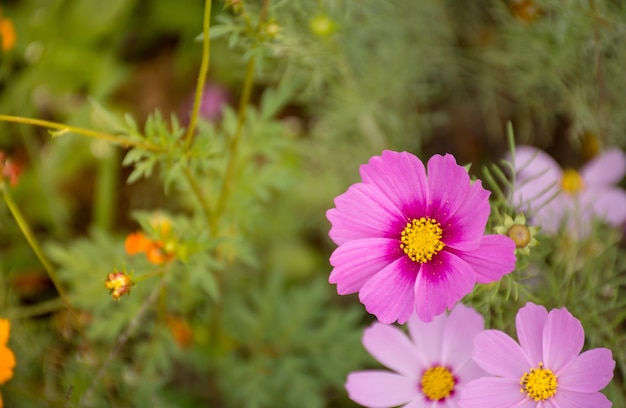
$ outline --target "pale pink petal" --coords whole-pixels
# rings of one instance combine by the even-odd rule
[[[579,393],[563,390],[564,391],[559,390],[553,398],[556,406],[560,408],[608,408],[612,407],[612,403],[602,394],[598,392],[590,393]]]
[[[373,184],[392,201],[397,205],[407,218],[419,218],[425,214],[428,195],[426,173],[423,163],[415,155],[405,152],[383,151],[382,156],[373,156],[367,164],[360,167],[360,172],[363,182]]]
[[[425,322],[415,314],[408,321],[408,328],[410,336],[417,349],[420,350],[421,357],[426,365],[430,366],[441,363],[441,351],[443,334],[446,326],[447,318],[447,314],[441,314],[437,316],[430,322]]]
[[[460,367],[454,367],[453,373],[457,381],[456,387],[460,389],[470,382],[476,379],[483,377],[490,376],[471,359],[470,358],[465,364]]]
[[[421,397],[416,380],[397,374],[385,371],[372,370],[355,372],[349,374],[345,386],[349,396],[352,400],[362,405],[369,407],[391,407],[407,403],[413,400]]]
[[[438,209],[441,214],[434,217],[442,224],[444,232],[442,240],[446,245],[458,250],[472,250],[478,247],[485,230],[487,220],[490,213],[490,206],[488,200],[490,193],[482,187],[481,181],[477,180],[470,187],[466,196],[457,198],[462,202],[461,205],[456,212],[447,214],[448,208]]]
[[[522,349],[513,339],[503,332],[496,330],[487,330],[477,334],[474,340],[474,350],[472,356],[473,360],[482,368],[489,373],[496,376],[509,378],[519,382],[522,377],[533,365],[528,359],[528,357]]]
[[[475,273],[469,265],[457,256],[444,250],[438,253],[431,261],[424,263],[415,283],[415,291],[416,313],[422,320],[429,322],[436,316],[446,311],[446,308],[450,309],[467,294],[473,289],[475,281]]]
[[[471,185],[469,176],[466,170],[457,164],[455,159],[450,153],[444,156],[438,155],[433,155],[428,162],[428,182],[429,196],[428,207],[429,205],[428,215],[433,218],[439,220],[446,220],[454,214],[463,204],[466,196],[469,194]]]
[[[509,238],[503,235],[484,235],[481,240],[480,247],[472,251],[456,251],[454,248],[447,251],[454,253],[471,266],[475,273],[477,283],[488,283],[496,281],[506,274],[512,272],[515,268],[516,259],[515,252],[515,243]]]
[[[626,191],[619,188],[613,188],[609,189],[590,189],[584,192],[581,196],[581,201],[583,206],[590,206],[593,210],[593,215],[599,219],[604,221],[613,226],[619,226],[626,222]]]
[[[580,173],[585,183],[591,186],[607,186],[614,185],[620,182],[626,173],[626,157],[620,149],[616,148],[612,148],[606,150],[586,164],[581,170]]]
[[[580,321],[573,317],[566,308],[551,310],[548,314],[543,333],[543,360],[544,366],[550,369],[554,372],[559,372],[576,358],[582,349],[584,342],[584,331]]]
[[[405,256],[400,258],[376,274],[364,284],[359,293],[359,299],[364,304],[367,311],[377,317],[380,322],[390,324],[397,320],[399,324],[404,324],[413,313],[415,303],[413,289],[415,284],[415,280],[420,268],[419,264],[412,261]]]
[[[569,390],[577,392],[596,392],[607,386],[613,377],[613,373],[615,366],[611,350],[604,348],[596,348],[585,352],[576,357],[574,361],[560,372],[556,372],[558,379],[559,390]]]
[[[451,312],[447,319],[445,330],[442,339],[442,345],[441,364],[455,369],[464,365],[471,357],[473,346],[473,342],[475,335],[483,331],[484,327],[484,320],[482,316],[473,309],[458,302]]]
[[[535,407],[536,403],[529,405],[528,403],[529,399],[521,392],[519,383],[511,379],[506,378],[484,377],[471,382],[464,387],[461,392],[459,403],[459,408],[526,408]]]
[[[421,372],[426,368],[421,361],[417,350],[414,345],[404,332],[393,326],[380,323],[375,323],[365,330],[362,341],[367,351],[381,363],[390,369],[398,373],[414,379],[420,378]]]
[[[536,148],[529,146],[516,146],[514,165],[516,170],[515,187],[512,196],[512,202],[515,207],[526,212],[533,212],[545,205],[548,200],[555,192],[560,190],[560,181],[562,177],[562,171],[560,167],[553,158],[546,153]]]
[[[423,397],[419,398],[421,399],[417,399],[401,407],[404,408],[446,408],[446,406],[442,406],[440,405],[438,406],[433,404],[439,404],[436,402],[430,401],[426,399]]]
[[[361,183],[353,185],[344,193],[335,198],[336,208],[327,211],[326,216],[332,225],[329,235],[336,244],[340,245],[349,240],[377,237],[392,238],[398,237],[406,223],[406,219],[397,207],[383,194],[374,186]]]
[[[354,293],[360,290],[364,283],[374,275],[400,257],[404,255],[398,244],[398,240],[383,238],[371,238],[348,241],[338,247],[333,253],[330,258],[330,263],[334,268],[329,277],[329,282],[337,284],[337,290],[338,294],[342,295]]]
[[[522,308],[518,312],[516,316],[516,325],[517,337],[522,348],[528,356],[532,365],[537,366],[539,362],[543,362],[543,332],[548,313],[545,307],[534,304],[529,302]]]

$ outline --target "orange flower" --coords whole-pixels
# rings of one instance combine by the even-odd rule
[[[128,235],[125,241],[125,246],[126,252],[130,255],[134,255],[142,252],[146,254],[148,261],[157,265],[165,263],[173,258],[173,254],[169,253],[163,248],[163,244],[159,241],[152,240],[148,238],[141,232],[136,232]]]
[[[13,24],[11,20],[2,18],[0,16],[0,28],[1,46],[3,51],[7,51],[11,50],[15,46],[16,40],[16,35],[15,30]]]
[[[535,4],[533,0],[514,0],[510,5],[511,11],[516,18],[521,21],[526,22],[531,22],[535,20],[541,16],[541,9]]]
[[[11,349],[7,347],[10,331],[10,322],[6,319],[0,319],[0,384],[5,383],[13,377],[13,368],[15,367],[16,363],[15,357]],[[0,408],[3,406],[2,399],[0,395]]]
[[[193,340],[193,334],[188,322],[179,317],[171,315],[166,317],[166,322],[168,327],[177,344],[182,348],[188,348],[192,344]]]

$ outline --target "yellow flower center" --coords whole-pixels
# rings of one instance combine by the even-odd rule
[[[537,402],[547,400],[556,394],[558,386],[557,377],[550,369],[543,369],[543,363],[539,362],[538,368],[531,369],[529,373],[524,374],[520,382],[523,387],[520,392],[525,393]]]
[[[407,223],[401,234],[401,241],[400,246],[410,259],[416,262],[424,263],[432,259],[434,255],[443,249],[445,245],[441,240],[443,231],[439,223],[435,220],[428,217],[422,217],[418,219],[414,219]]]
[[[456,381],[451,371],[444,367],[439,366],[435,366],[428,369],[423,375],[420,384],[422,392],[429,400],[434,401],[442,400],[450,396],[453,392]]]
[[[514,224],[509,228],[507,232],[507,236],[512,239],[515,243],[517,249],[525,248],[530,242],[532,238],[531,233],[529,229],[526,225],[518,224]]]
[[[584,189],[584,182],[582,178],[578,172],[572,169],[565,169],[561,181],[561,187],[565,192],[573,195],[578,193]]]

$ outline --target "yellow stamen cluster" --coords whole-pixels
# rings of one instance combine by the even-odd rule
[[[561,181],[561,186],[564,192],[574,195],[578,193],[584,189],[584,182],[582,178],[579,173],[575,170],[571,169],[565,169]]]
[[[420,384],[422,392],[429,400],[434,401],[442,400],[450,396],[454,389],[456,381],[450,370],[444,367],[439,366],[435,366],[428,369],[423,375]]]
[[[434,219],[427,217],[422,217],[418,219],[414,219],[407,223],[401,234],[401,240],[400,247],[409,258],[416,262],[425,263],[431,260],[434,256],[446,246],[441,240],[443,231],[439,223]]]
[[[540,362],[537,368],[531,369],[529,373],[524,373],[520,382],[521,387],[520,392],[525,393],[536,402],[547,400],[556,394],[558,386],[557,377],[550,369],[543,368],[543,363]]]

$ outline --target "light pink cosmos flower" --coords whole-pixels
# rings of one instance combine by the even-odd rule
[[[451,308],[478,283],[489,283],[497,280],[514,269],[516,259],[514,254],[515,243],[504,235],[483,235],[490,212],[489,192],[483,188],[480,181],[471,182],[467,171],[456,163],[452,155],[435,155],[428,161],[428,176],[422,162],[415,156],[406,152],[383,151],[382,155],[371,158],[369,163],[360,167],[362,182],[354,184],[344,193],[335,198],[335,207],[326,214],[332,225],[329,235],[338,246],[329,259],[333,268],[328,281],[337,284],[337,292],[343,295],[357,292],[367,311],[373,314],[383,323],[405,323],[414,312],[426,322]]]
[[[474,341],[474,351],[472,357],[477,364],[492,376],[474,380],[464,387],[459,404],[461,408],[608,408],[613,404],[599,391],[612,380],[615,364],[611,351],[605,348],[596,348],[580,354],[585,338],[581,323],[564,308],[552,310],[548,313],[544,307],[529,303],[518,311],[516,325],[519,344],[506,334],[496,330],[488,330],[478,334]]]
[[[615,185],[626,175],[626,157],[622,151],[616,148],[608,149],[581,168],[579,172],[572,169],[563,169],[546,153],[534,147],[528,146],[517,146],[515,153],[516,178],[512,202],[517,208],[532,215],[532,219],[541,225],[543,231],[554,234],[564,225],[566,229],[580,237],[585,237],[590,231],[592,218],[603,220],[612,225],[619,226],[626,222],[626,192]]]
[[[468,382],[485,374],[471,359],[472,348],[472,339],[484,329],[483,317],[470,308],[459,302],[449,315],[443,314],[438,316],[430,323],[423,322],[414,314],[408,322],[410,339],[398,328],[376,322],[366,330],[363,337],[363,343],[366,349],[379,361],[394,372],[382,370],[369,370],[350,373],[347,380],[346,388],[351,399],[359,404],[370,407],[389,407],[401,405],[412,408],[458,408],[459,393]]]

